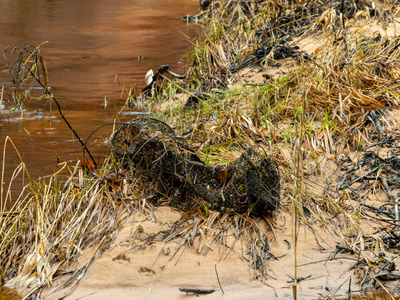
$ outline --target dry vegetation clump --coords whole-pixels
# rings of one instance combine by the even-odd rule
[[[249,65],[272,65],[287,57],[303,57],[310,60],[309,54],[303,53],[292,43],[294,38],[323,31],[338,38],[343,36],[343,30],[349,22],[365,18],[369,20],[376,19],[386,24],[391,20],[398,4],[382,1],[375,3],[364,1],[351,2],[347,1],[313,1],[305,3],[301,2],[269,1],[212,1],[206,14],[202,13],[200,17],[205,18],[206,33],[204,39],[195,42],[190,56],[192,64],[188,74],[192,76],[191,80],[195,81],[204,89],[228,87],[230,77],[241,69]]]
[[[134,208],[131,199],[137,196],[138,190],[134,184],[130,184],[112,171],[112,167],[108,166],[99,170],[95,178],[80,169],[76,173],[72,173],[68,180],[62,180],[55,175],[51,177],[49,182],[31,182],[26,188],[29,192],[23,192],[10,211],[5,209],[7,202],[12,200],[10,190],[1,190],[0,237],[0,258],[1,282],[7,286],[15,289],[26,299],[39,297],[45,289],[66,289],[63,297],[67,296],[81,279],[92,269],[96,260],[115,238],[126,217],[131,213]],[[78,261],[78,257],[89,248],[92,254],[87,261]],[[23,162],[15,175],[26,171]]]
[[[228,211],[238,213],[244,213],[248,211],[256,215],[266,215],[279,207],[280,199],[280,175],[276,163],[266,154],[264,149],[258,146],[250,147],[237,159],[229,163],[217,165],[208,165],[203,162],[183,139],[175,135],[174,131],[166,124],[160,120],[149,118],[138,118],[124,125],[113,134],[110,143],[115,158],[119,161],[122,168],[134,172],[136,176],[145,177],[151,179],[157,193],[170,198],[174,197],[179,202],[185,204],[186,210],[194,204],[187,200],[195,196],[199,197],[209,209],[224,212]]]

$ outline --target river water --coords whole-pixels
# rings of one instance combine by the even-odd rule
[[[180,17],[198,12],[199,0],[70,0],[0,0],[0,50],[5,49],[9,44],[26,45],[37,45],[46,42],[40,49],[46,61],[49,74],[49,85],[54,96],[60,103],[67,119],[83,140],[99,126],[113,120],[127,98],[127,94],[120,92],[133,86],[144,87],[144,75],[150,69],[156,69],[163,64],[170,64],[172,70],[184,73],[186,60],[185,54],[189,48],[188,38],[192,38],[199,33],[200,29],[197,25],[181,22]],[[81,147],[60,117],[54,104],[33,100],[26,104],[23,112],[10,110],[8,103],[9,93],[5,93],[3,101],[0,105],[0,153],[3,153],[5,138],[9,136],[17,148],[33,179],[53,173],[57,168],[57,157],[62,161],[73,162],[82,157]],[[96,159],[102,160],[109,151],[103,142],[111,133],[111,127],[106,127],[90,141],[89,146]],[[14,169],[20,162],[16,151],[7,143],[3,186],[7,188]],[[10,85],[11,77],[8,67],[9,61],[0,56],[0,85],[6,88]],[[22,185],[22,178],[20,175],[11,188],[15,197]],[[133,115],[125,114],[118,119],[125,122]],[[0,166],[3,167],[3,158],[1,157]]]

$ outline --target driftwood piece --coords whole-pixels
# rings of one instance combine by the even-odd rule
[[[263,215],[278,208],[280,201],[280,177],[278,168],[274,160],[267,156],[262,147],[254,146],[248,149],[237,159],[231,163],[218,165],[207,165],[200,160],[184,139],[177,137],[169,126],[163,122],[150,118],[138,118],[122,126],[114,134],[111,140],[111,147],[115,156],[120,160],[122,165],[127,168],[133,168],[138,172],[152,179],[156,184],[158,192],[165,195],[175,196],[179,194],[182,201],[187,201],[188,196],[195,195],[202,198],[208,202],[208,207],[213,210],[224,211],[233,211],[242,213],[250,209],[253,214]]]

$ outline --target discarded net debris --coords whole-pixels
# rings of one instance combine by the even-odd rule
[[[280,201],[280,177],[278,168],[274,160],[267,156],[262,147],[258,146],[249,147],[239,158],[230,163],[218,165],[208,165],[201,161],[184,139],[176,136],[172,128],[165,123],[156,119],[148,118],[139,118],[122,125],[113,135],[110,143],[114,155],[124,168],[134,168],[137,175],[148,176],[155,184],[156,190],[161,194],[176,198],[182,202],[186,202],[194,196],[200,197],[208,203],[208,208],[212,210],[225,211],[234,211],[242,214],[249,209],[253,214],[263,215],[278,208]]]

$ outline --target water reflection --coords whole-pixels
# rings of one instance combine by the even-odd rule
[[[127,95],[121,95],[121,89],[137,84],[143,86],[145,73],[151,68],[155,69],[168,62],[173,70],[181,71],[185,63],[185,53],[189,47],[187,37],[192,37],[198,33],[199,29],[196,25],[185,24],[179,19],[184,15],[197,12],[198,8],[198,0],[136,0],[94,1],[74,0],[70,1],[60,0],[16,0],[12,1],[0,0],[0,49],[4,49],[8,44],[38,45],[45,41],[49,42],[41,47],[41,53],[46,59],[49,72],[49,83],[55,96],[62,105],[65,115],[77,132],[84,138],[97,127],[114,119]],[[10,136],[20,152],[33,177],[52,173],[56,167],[57,156],[62,160],[73,160],[81,155],[81,148],[60,118],[54,105],[44,102],[34,101],[27,104],[25,112],[11,112],[0,103],[0,146],[3,150],[5,137]],[[6,173],[9,180],[13,169],[20,163],[17,154],[8,146],[6,162]],[[5,60],[0,59],[0,85],[6,86],[10,80]],[[110,133],[110,129],[106,129],[94,138],[100,141]],[[94,154],[100,159],[106,150],[104,147]],[[120,121],[131,119],[132,115],[121,115]],[[107,96],[108,107],[103,107]],[[138,56],[145,58],[138,61]]]

